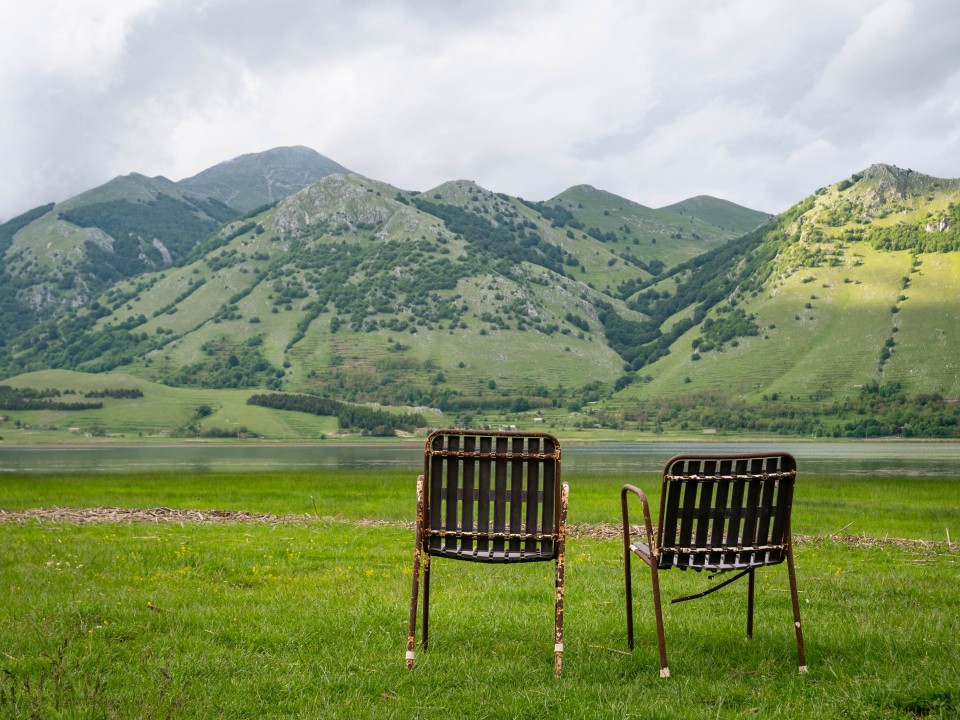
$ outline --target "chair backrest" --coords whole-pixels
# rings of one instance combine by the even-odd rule
[[[425,490],[424,549],[428,554],[484,562],[510,562],[548,560],[556,558],[559,521],[561,451],[558,439],[546,433],[490,432],[459,430],[440,430],[432,433],[426,440],[424,466]]]
[[[790,542],[790,517],[796,470],[795,458],[786,453],[727,455],[679,455],[669,460],[664,469],[657,540],[659,567],[701,570],[734,570],[778,564],[785,559],[787,546]]]

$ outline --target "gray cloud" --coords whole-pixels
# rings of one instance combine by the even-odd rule
[[[937,175],[955,177],[960,121],[960,6],[951,0],[815,0],[802,4],[756,0],[656,2],[649,0],[451,2],[447,1],[185,0],[39,0],[12,11],[0,31],[0,219],[45,202],[61,200],[131,170],[178,180],[231,157],[280,145],[304,144],[365,175],[411,189],[425,190],[448,179],[472,178],[488,188],[542,200],[578,183],[588,183],[654,207],[704,192],[765,211],[781,211],[819,187],[879,161]]]

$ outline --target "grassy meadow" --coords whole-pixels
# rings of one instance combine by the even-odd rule
[[[620,484],[634,481],[656,498],[657,477],[571,475],[564,674],[552,678],[552,565],[492,566],[436,561],[432,588],[430,649],[419,652],[413,673],[403,663],[411,575],[414,472],[335,471],[288,473],[3,476],[0,483],[0,717],[39,718],[295,717],[299,718],[484,717],[791,718],[955,718],[960,712],[960,614],[956,613],[960,553],[946,535],[960,536],[960,479],[801,477],[795,507],[796,555],[809,673],[798,675],[785,567],[759,573],[754,640],[744,639],[746,587],[739,584],[695,603],[664,608],[672,679],[660,681],[648,573],[634,568],[637,648],[626,653],[621,544],[615,537]],[[99,507],[201,510],[170,522],[141,519],[100,522],[71,521],[67,513]],[[676,572],[661,575],[665,599],[704,588],[708,580]],[[217,519],[214,509],[270,515]],[[71,508],[59,513],[25,514],[35,508]]]

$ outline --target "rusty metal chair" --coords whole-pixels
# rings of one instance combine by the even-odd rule
[[[423,577],[422,648],[428,645],[431,558],[497,563],[556,561],[554,669],[557,676],[561,672],[563,647],[564,555],[568,486],[560,483],[561,451],[558,439],[546,433],[490,432],[463,430],[441,430],[431,433],[425,444],[424,469],[417,481],[417,505],[416,538],[406,659],[408,670],[413,668],[415,655],[417,608],[421,569]]]
[[[647,498],[642,491],[631,485],[624,485],[621,492],[624,547],[628,645],[632,651],[634,645],[630,556],[635,554],[650,568],[662,678],[670,675],[667,663],[659,581],[659,571],[673,569],[711,572],[710,578],[731,572],[736,574],[700,593],[675,599],[674,603],[701,598],[743,577],[748,576],[747,621],[747,638],[753,635],[755,572],[758,568],[780,564],[786,559],[792,600],[800,673],[807,672],[800,617],[790,524],[796,465],[794,458],[785,452],[729,455],[679,455],[667,461],[663,474],[658,525],[654,536]],[[636,494],[642,505],[646,542],[632,541],[628,512],[628,497]]]

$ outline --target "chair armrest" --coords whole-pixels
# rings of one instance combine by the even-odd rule
[[[633,494],[637,496],[641,503],[643,514],[646,539],[652,551],[654,551],[654,544],[652,524],[648,501],[646,496],[642,490],[630,484],[622,486],[621,495],[623,530],[625,546],[630,547],[630,526],[628,514],[628,494]]]

